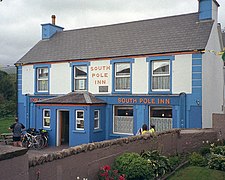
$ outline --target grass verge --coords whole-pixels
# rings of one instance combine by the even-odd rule
[[[185,180],[213,180],[218,180],[225,179],[225,172],[216,170],[209,169],[205,167],[189,166],[176,172],[173,176],[168,179],[171,180],[176,180],[180,179]]]
[[[1,133],[5,133],[12,132],[8,130],[9,126],[14,123],[15,119],[15,117],[7,117],[5,118],[1,118],[0,121],[0,135]]]

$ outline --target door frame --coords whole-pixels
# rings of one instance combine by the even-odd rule
[[[56,131],[56,146],[60,146],[61,145],[62,133],[62,112],[66,112],[65,111],[69,113],[70,114],[68,109],[57,109],[57,116]]]

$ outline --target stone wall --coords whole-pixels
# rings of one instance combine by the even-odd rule
[[[134,136],[107,141],[86,144],[79,146],[69,148],[61,151],[43,155],[38,157],[33,157],[29,162],[29,180],[44,179],[46,180],[51,179],[76,179],[78,176],[80,179],[87,178],[93,180],[97,179],[97,173],[100,167],[107,164],[110,165],[112,164],[115,158],[125,152],[135,152],[139,153],[144,150],[151,150],[155,149],[159,150],[162,154],[167,155],[174,155],[178,153],[185,153],[192,152],[198,149],[203,146],[206,141],[209,143],[215,142],[217,139],[217,132],[213,131],[210,129],[196,129],[192,130],[174,130],[166,132],[161,133],[154,137],[151,137],[149,134],[141,136]]]
[[[213,114],[212,117],[212,121],[213,129],[218,132],[218,139],[223,139],[224,141],[225,137],[225,114]]]

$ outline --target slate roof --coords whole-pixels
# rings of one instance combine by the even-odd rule
[[[102,100],[95,97],[95,96],[88,92],[70,92],[72,93],[68,93],[68,94],[56,97],[50,98],[36,102],[38,104],[71,104],[103,104],[107,103]]]
[[[154,19],[137,21],[125,23],[95,27],[71,30],[56,33],[53,37],[48,40],[41,40],[16,63],[29,63],[74,60],[84,60],[96,58],[111,58],[136,55],[146,55],[162,53],[201,50],[205,49],[211,30],[214,21],[203,21],[199,22],[199,13],[190,13],[192,14],[187,14],[167,17]]]

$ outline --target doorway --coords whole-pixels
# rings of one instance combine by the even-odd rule
[[[57,144],[55,145],[59,146],[61,145],[65,145],[69,144],[69,111],[67,110],[58,110],[57,113]]]

